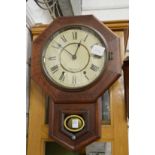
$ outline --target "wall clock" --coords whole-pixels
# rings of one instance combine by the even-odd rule
[[[32,77],[51,98],[50,100],[49,113],[49,135],[60,144],[72,150],[78,150],[100,137],[101,115],[101,102],[100,97],[106,89],[110,87],[121,74],[121,65],[119,49],[119,38],[108,28],[93,16],[87,16],[63,17],[57,19],[49,25],[49,27],[33,42],[32,65]]]

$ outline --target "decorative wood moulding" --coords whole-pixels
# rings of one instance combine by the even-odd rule
[[[103,23],[109,28],[114,31],[117,30],[124,30],[128,29],[129,25],[129,21],[127,20],[118,21],[120,20],[116,21],[104,21]],[[31,30],[32,30],[33,35],[38,35],[42,33],[49,25],[47,24],[38,24],[40,25],[35,25],[34,28],[33,26]]]

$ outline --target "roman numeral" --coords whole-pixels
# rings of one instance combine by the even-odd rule
[[[65,72],[62,72],[59,78],[60,81],[64,81],[65,79],[65,74],[64,76]]]
[[[58,49],[62,47],[62,45],[57,42],[54,40],[54,41],[56,45],[51,45],[52,47]]]
[[[77,32],[75,30],[73,33],[72,31],[73,40],[77,40]]]
[[[90,68],[91,70],[95,71],[95,72],[99,70],[99,67],[93,64],[92,64]]]
[[[84,43],[85,42],[88,36],[88,34],[87,34],[84,39]]]
[[[56,66],[51,67],[51,72],[52,70],[53,74],[58,71],[58,65],[54,65]]]
[[[67,40],[64,35],[60,37],[62,38],[61,39],[65,42],[67,42]]]
[[[72,84],[75,85],[76,83],[76,76],[74,74],[72,77]]]
[[[56,56],[52,56],[54,57],[48,57],[48,60],[56,60]]]

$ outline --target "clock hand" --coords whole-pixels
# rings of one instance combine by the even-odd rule
[[[69,51],[62,47],[63,51],[64,50],[73,57],[73,56]]]
[[[73,57],[73,55],[60,44],[56,41],[54,40],[61,49],[62,47],[62,50],[64,50]]]
[[[77,48],[74,55],[71,57],[74,59],[76,59],[76,55],[79,48],[81,44],[81,40],[78,44]]]

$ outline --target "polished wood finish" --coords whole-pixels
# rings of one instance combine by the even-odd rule
[[[52,138],[56,140],[61,144],[70,149],[75,151],[80,149],[86,145],[99,138],[100,133],[99,133],[101,126],[101,109],[99,105],[100,103],[96,101],[103,93],[107,89],[116,81],[121,74],[120,42],[119,38],[107,27],[93,16],[88,14],[87,16],[65,17],[58,18],[54,21],[38,36],[33,43],[32,59],[32,63],[31,67],[32,71],[31,73],[33,80],[37,82],[46,93],[51,97],[51,101],[49,109],[49,134]],[[104,70],[98,79],[86,88],[82,88],[75,91],[73,91],[57,87],[52,81],[49,81],[43,71],[41,60],[44,47],[51,37],[51,35],[63,28],[70,25],[81,25],[92,28],[97,31],[103,36],[104,42],[106,46],[107,58],[106,65]],[[83,130],[77,134],[81,135],[83,133],[81,136],[73,135],[78,139],[74,140],[70,138],[71,133],[64,130],[60,130],[63,124],[62,118],[62,114],[64,113],[65,108],[69,109],[69,113],[74,112],[73,114],[76,114],[76,110],[80,111],[84,110],[88,113],[88,117],[86,121],[88,124],[86,128],[87,132],[83,132],[85,130]]]
[[[70,149],[71,150],[75,151],[79,150],[88,144],[99,138],[101,133],[101,125],[102,121],[101,116],[101,111],[102,107],[101,99],[100,99],[95,103],[85,104],[81,104],[75,103],[71,106],[70,104],[54,104],[51,100],[49,108],[49,135],[59,143],[63,145],[65,147]],[[65,130],[63,124],[64,120],[63,115],[71,115],[74,114],[82,116],[86,124],[85,125],[84,129],[77,133],[72,133]],[[73,136],[77,138],[73,140],[72,138]]]
[[[127,47],[129,33],[129,21],[127,20],[121,20],[123,21],[120,20],[118,21],[104,21],[104,24],[108,27],[113,31],[122,32],[124,33],[124,44],[126,50]]]
[[[32,60],[32,65],[31,75],[34,81],[36,81],[44,90],[48,95],[52,97],[54,103],[71,103],[78,102],[79,104],[84,103],[96,102],[96,101],[110,85],[116,81],[121,74],[121,66],[120,53],[119,38],[106,26],[95,18],[94,16],[89,15],[87,16],[63,17],[57,19],[51,24],[35,39],[33,43]],[[70,91],[61,89],[56,87],[52,82],[48,80],[43,72],[41,64],[41,57],[43,48],[46,43],[51,35],[60,29],[69,25],[82,25],[93,28],[99,32],[104,36],[105,41],[107,44],[107,49],[108,55],[112,53],[112,57],[113,58],[108,61],[107,62],[106,67],[104,71],[98,80],[85,89],[81,89],[78,91]]]
[[[101,133],[101,138],[97,141],[104,142],[112,142],[112,155],[128,155],[128,123],[125,117],[125,105],[124,96],[123,77],[123,73],[121,77],[111,86],[109,90],[110,94],[110,108],[111,120],[111,124],[107,125],[102,124]],[[27,154],[30,155],[45,155],[45,142],[49,141],[53,141],[54,140],[49,137],[49,128],[48,124],[45,123],[45,116],[46,118],[45,109],[45,94],[43,90],[32,80],[31,79],[30,98],[29,123],[28,136],[28,145]],[[108,22],[117,36],[120,38],[121,56],[123,56],[124,56],[125,50],[125,41],[124,37],[125,35],[124,28],[122,30],[118,30],[122,28],[120,27],[126,27],[127,30],[128,28],[128,21],[121,21],[122,25],[118,21],[118,26],[116,21],[110,21],[112,22]],[[34,27],[32,32],[34,40],[47,26],[48,25],[41,25],[43,26],[38,26]],[[124,58],[125,57],[122,57],[122,63],[124,59]]]
[[[46,134],[46,130],[42,129],[45,128],[45,94],[41,88],[40,90],[40,88],[35,82],[31,80],[30,95],[29,119],[28,134],[28,144],[27,155],[44,155],[44,138]],[[39,122],[38,120],[39,118]]]

